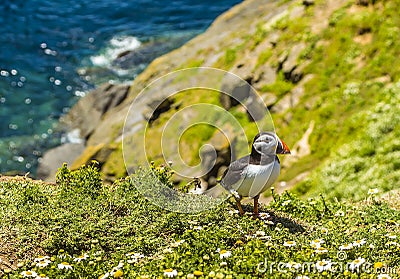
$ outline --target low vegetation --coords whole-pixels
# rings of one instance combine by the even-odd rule
[[[57,174],[57,184],[49,184],[24,178],[2,178],[0,184],[0,233],[2,237],[0,243],[0,264],[3,277],[8,278],[34,277],[41,278],[164,278],[168,277],[185,278],[294,278],[382,278],[385,274],[394,278],[400,273],[399,211],[380,199],[378,190],[372,189],[365,191],[363,201],[358,203],[342,202],[328,202],[322,196],[315,199],[302,200],[287,192],[279,196],[273,193],[273,201],[266,207],[262,207],[260,218],[255,219],[250,214],[252,207],[244,206],[248,214],[241,217],[229,199],[195,214],[171,212],[157,206],[142,196],[139,183],[144,183],[155,192],[160,191],[165,187],[160,181],[167,182],[170,175],[165,169],[154,167],[150,170],[142,170],[111,185],[104,184],[100,181],[96,166],[92,165],[71,172],[65,165]],[[199,201],[193,197],[194,204]]]

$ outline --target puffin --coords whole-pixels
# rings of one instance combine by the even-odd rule
[[[219,183],[235,197],[240,216],[244,214],[241,204],[241,199],[244,197],[249,197],[254,199],[254,215],[258,217],[258,201],[260,194],[267,190],[277,179],[280,173],[280,162],[277,154],[290,154],[290,150],[286,144],[273,132],[260,132],[255,137],[252,144],[252,148],[250,154],[232,162],[225,171],[219,181]]]

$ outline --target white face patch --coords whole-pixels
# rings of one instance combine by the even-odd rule
[[[277,141],[276,138],[271,135],[261,135],[253,144],[255,150],[261,154],[275,154],[277,145]]]

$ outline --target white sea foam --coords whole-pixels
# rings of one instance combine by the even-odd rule
[[[100,54],[90,57],[92,63],[96,66],[109,67],[114,60],[118,57],[118,55],[126,51],[131,51],[137,48],[141,45],[140,41],[134,36],[116,36],[110,40],[105,48],[101,50]]]
[[[65,135],[62,136],[61,141],[63,143],[69,143],[80,144],[84,142],[80,135],[80,131],[79,129],[75,129],[71,131],[70,131]]]

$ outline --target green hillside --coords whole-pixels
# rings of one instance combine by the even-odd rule
[[[59,170],[55,183],[47,183],[23,177],[0,177],[0,278],[36,277],[42,274],[44,278],[264,278],[400,278],[400,105],[400,12],[400,0],[326,0],[286,1],[247,0],[218,18],[210,29],[181,48],[157,59],[135,80],[129,90],[124,86],[126,98],[100,114],[95,126],[91,121],[92,105],[83,102],[73,111],[76,123],[89,123],[93,130],[87,133],[86,149],[76,160],[71,170],[64,166]],[[213,67],[230,71],[249,81],[267,104],[277,133],[293,151],[292,156],[281,156],[283,169],[274,190],[266,193],[271,202],[261,207],[262,217],[256,220],[250,214],[240,217],[233,202],[229,199],[210,209],[211,200],[204,196],[196,197],[185,194],[170,197],[198,209],[204,207],[208,209],[196,214],[182,213],[182,207],[165,210],[145,199],[141,189],[154,198],[170,191],[172,173],[166,168],[140,169],[134,174],[128,176],[124,161],[121,134],[129,107],[141,90],[156,78],[178,69],[197,66]],[[168,100],[147,131],[149,139],[148,158],[140,158],[135,148],[142,145],[144,131],[129,134],[132,144],[131,160],[143,161],[147,159],[162,163],[159,139],[165,123],[181,108],[201,103],[221,105],[221,98],[197,89],[179,94]],[[203,124],[191,127],[179,143],[191,165],[199,162],[198,148],[215,139],[215,128]],[[241,106],[230,106],[227,110],[235,116],[250,139],[258,131]],[[143,118],[126,128],[134,130],[144,124],[152,100],[143,100],[137,110]],[[179,80],[166,84],[165,88],[189,81],[193,77],[181,76]],[[161,98],[162,87],[150,92],[150,98]],[[110,85],[103,87],[117,97],[118,89]],[[201,122],[202,114],[189,117]],[[206,119],[214,119],[214,115],[205,111]],[[252,212],[252,206],[245,205],[245,212]],[[204,76],[199,79],[214,81],[213,77]]]
[[[87,136],[86,149],[73,164],[74,169],[94,159],[100,162],[102,174],[105,179],[112,181],[127,175],[123,155],[135,162],[155,161],[159,164],[164,163],[162,153],[175,151],[161,149],[160,141],[165,125],[179,111],[198,103],[220,105],[221,99],[216,90],[212,92],[193,90],[182,92],[168,99],[147,130],[146,158],[139,154],[144,132],[140,130],[129,135],[131,143],[122,148],[121,136],[123,127],[127,130],[145,127],[147,121],[137,121],[127,127],[124,123],[130,106],[141,90],[157,78],[178,69],[202,66],[227,70],[250,82],[269,107],[277,134],[293,149],[293,155],[282,158],[283,166],[280,181],[295,193],[307,197],[325,194],[327,198],[350,199],[360,200],[367,189],[376,188],[385,191],[397,189],[400,180],[399,129],[400,68],[397,59],[400,53],[400,14],[396,11],[400,1],[327,1],[317,0],[313,1],[245,1],[217,19],[210,29],[181,48],[157,59],[133,82],[128,97],[118,106],[105,113],[94,131]],[[197,125],[188,129],[178,144],[189,164],[199,164],[199,148],[212,140],[216,128],[205,125]],[[183,75],[162,88],[149,89],[146,98],[137,109],[145,118],[154,102],[163,97],[160,91],[193,81],[196,85],[215,80],[214,88],[221,87],[221,80],[206,74],[197,76]],[[257,131],[241,106],[233,106],[227,109],[238,121],[250,140]],[[90,122],[90,114],[81,113],[84,102],[75,112],[76,121]],[[196,120],[209,122],[214,116],[205,110],[202,115],[195,115]],[[238,156],[245,152],[247,147],[243,144],[235,147]]]

